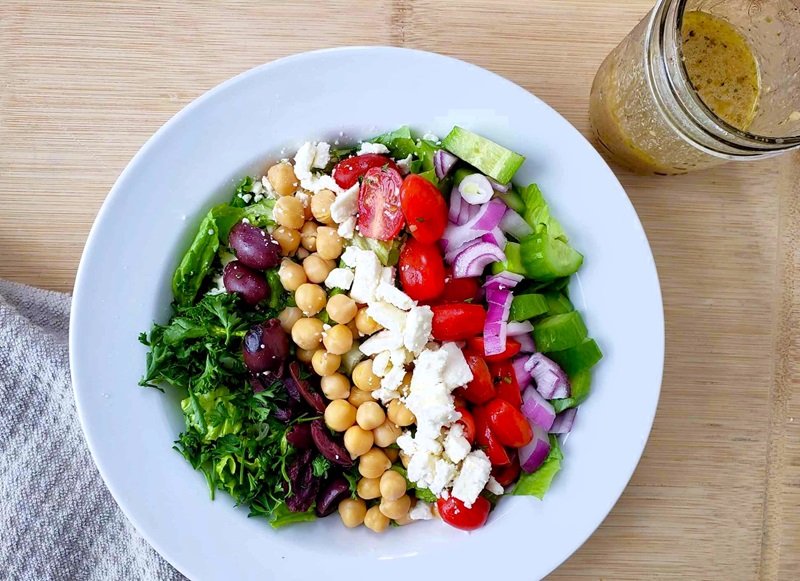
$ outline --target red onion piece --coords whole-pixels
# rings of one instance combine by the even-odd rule
[[[513,339],[517,341],[521,345],[520,350],[521,353],[536,353],[536,348],[535,344],[532,334],[521,334],[513,337]]]
[[[547,432],[530,421],[533,432],[533,438],[529,444],[519,449],[519,455],[521,468],[527,472],[531,473],[538,469],[547,457],[551,448]]]
[[[566,374],[556,363],[540,353],[534,353],[528,360],[524,367],[530,374],[536,383],[536,390],[546,399],[560,399],[569,397],[571,392],[569,379]]]
[[[533,332],[533,325],[528,321],[521,322],[508,322],[508,337],[515,337],[519,335],[528,334]]]
[[[532,378],[528,372],[523,368],[528,359],[526,356],[519,356],[512,359],[512,365],[514,370],[514,374],[521,391],[532,384]]]
[[[496,288],[501,290],[514,288],[517,284],[523,280],[523,275],[518,274],[507,271],[503,271],[503,272],[487,277],[483,287],[486,288]]]
[[[502,232],[499,227],[497,227],[487,234],[484,234],[481,238],[483,241],[491,243],[497,246],[502,249],[506,247],[507,240],[505,236]]]
[[[463,224],[463,222],[459,222],[461,207],[465,205],[461,196],[460,192],[457,187],[454,186],[451,191],[449,202],[449,211],[448,213],[449,221],[455,224]]]
[[[505,184],[501,184],[490,177],[486,176],[491,185],[494,190],[503,193],[507,193],[512,187],[511,182]]]
[[[459,189],[463,198],[467,203],[475,205],[483,204],[491,200],[494,194],[494,190],[488,178],[480,174],[471,174],[463,179],[459,185]]]
[[[533,234],[533,228],[516,212],[509,208],[500,222],[499,226],[502,231],[510,235],[516,239],[521,240],[529,235]]]
[[[532,423],[546,431],[551,429],[556,418],[556,414],[553,407],[533,386],[529,386],[524,391],[522,395],[522,404],[521,411]]]
[[[488,233],[498,226],[507,208],[501,200],[496,199],[478,207],[478,212],[461,225],[449,223],[441,240],[442,245],[445,250],[459,247]],[[470,206],[462,203],[462,212],[464,206]]]
[[[487,301],[488,305],[486,321],[484,327],[484,353],[489,356],[502,353],[506,350],[507,324],[511,303],[513,296],[510,291],[491,288],[487,290]]]
[[[434,168],[436,177],[441,180],[449,173],[457,162],[458,158],[449,152],[442,149],[439,149],[434,155],[433,162],[434,160]]]
[[[556,415],[555,420],[549,429],[550,433],[557,434],[562,434],[569,433],[573,427],[578,408],[569,408]]]
[[[459,278],[476,277],[481,275],[486,266],[494,262],[499,262],[505,260],[505,254],[495,245],[490,243],[477,241],[478,242],[469,246],[455,256],[452,261],[453,271],[453,278]]]

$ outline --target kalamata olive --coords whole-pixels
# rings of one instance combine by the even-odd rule
[[[233,249],[239,261],[249,267],[262,271],[277,266],[280,261],[281,246],[271,235],[264,230],[244,222],[239,222],[230,230],[229,243]]]
[[[289,339],[281,327],[280,322],[276,317],[268,320],[260,325],[253,326],[244,337],[242,349],[244,362],[248,369],[254,373],[275,372],[280,370],[289,353]]]
[[[297,384],[292,377],[287,377],[282,380],[282,384],[287,394],[294,400],[299,402],[302,398]]]
[[[286,505],[289,510],[293,512],[303,512],[309,509],[315,498],[320,486],[320,479],[313,476],[313,471],[312,460],[313,450],[306,450],[294,459],[289,465],[286,470],[291,486],[291,495],[286,500]],[[284,485],[284,490],[287,491],[288,486]]]
[[[342,476],[338,476],[331,481],[328,485],[321,490],[317,497],[317,501],[315,510],[318,517],[326,517],[335,511],[340,501],[351,493],[349,482]]]
[[[291,427],[286,434],[286,439],[289,444],[300,450],[305,450],[314,447],[314,444],[311,433],[311,425],[307,422],[300,422]]]
[[[316,419],[311,422],[311,433],[314,443],[321,454],[330,461],[335,464],[345,467],[351,467],[353,463],[349,453],[345,448],[341,436],[334,437],[325,425],[324,421],[320,419]]]
[[[307,402],[311,406],[320,414],[324,413],[326,408],[326,404],[319,391],[310,381],[310,377],[317,377],[309,375],[309,379],[302,379],[300,373],[301,369],[298,361],[293,361],[289,366],[289,371],[297,386],[302,396]]]
[[[269,298],[270,294],[270,288],[263,274],[260,273],[245,265],[240,261],[232,261],[226,265],[223,271],[223,281],[227,291],[237,293],[250,305],[255,305]]]

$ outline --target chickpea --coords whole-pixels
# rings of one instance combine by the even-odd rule
[[[411,458],[408,455],[401,451],[399,454],[399,457],[403,466],[403,467],[407,469]]]
[[[316,283],[323,283],[334,266],[329,265],[326,261],[317,254],[313,253],[303,260],[303,268],[309,281]]]
[[[301,247],[296,250],[295,256],[300,260],[305,260],[310,254],[310,252],[304,248]]]
[[[403,396],[408,396],[410,392],[410,388],[412,377],[412,372],[407,372],[404,376],[399,389]]]
[[[278,317],[282,328],[286,333],[290,333],[295,323],[303,316],[301,310],[296,307],[285,307]]]
[[[388,518],[393,519],[400,518],[408,514],[411,505],[411,501],[409,496],[405,494],[395,500],[382,499],[379,508],[380,512]]]
[[[315,350],[319,346],[322,339],[323,327],[323,323],[319,319],[313,318],[301,318],[293,326],[291,332],[292,338],[295,344],[302,349]],[[308,358],[311,361],[313,354]]]
[[[334,354],[341,355],[345,354],[352,348],[353,338],[351,331],[346,325],[338,324],[326,331],[323,337],[323,343],[328,351]]]
[[[307,317],[315,315],[325,308],[327,296],[324,290],[317,284],[306,283],[299,286],[295,292],[295,301],[297,305]]]
[[[366,503],[361,498],[344,498],[339,504],[338,511],[343,523],[346,527],[351,528],[358,526],[363,523],[367,512]]]
[[[399,456],[400,450],[397,448],[388,447],[383,449],[384,452],[392,463],[394,465]]]
[[[300,200],[303,205],[304,209],[304,219],[308,221],[313,219],[313,215],[311,211],[310,205],[312,193],[304,190],[295,192],[295,197]]]
[[[391,467],[391,463],[383,451],[378,448],[373,447],[359,458],[358,470],[361,475],[366,478],[379,478],[385,471]],[[328,408],[332,405],[343,400],[336,400],[329,405]]]
[[[373,430],[375,445],[384,448],[393,444],[394,444],[402,433],[402,429],[389,420],[387,420]]]
[[[331,217],[330,207],[335,200],[335,195],[331,190],[323,189],[313,196],[310,204],[312,214],[316,220],[324,224],[333,224],[334,222]]]
[[[357,484],[357,495],[361,498],[368,500],[380,498],[381,494],[380,489],[380,478],[361,478]]]
[[[333,373],[322,378],[320,384],[321,389],[323,393],[327,398],[332,400],[347,399],[350,394],[350,382],[347,377],[340,373]]]
[[[284,259],[279,269],[279,276],[281,283],[285,290],[290,291],[295,291],[303,284],[307,283],[307,277],[303,267],[289,259]]]
[[[290,229],[280,225],[272,234],[272,237],[280,244],[282,254],[286,256],[290,255],[296,251],[301,241],[301,234],[296,230]]]
[[[317,251],[324,259],[338,259],[342,253],[343,245],[343,240],[335,228],[327,227],[320,227],[317,231]]]
[[[384,500],[394,501],[402,497],[406,492],[406,480],[400,473],[394,470],[388,470],[380,477],[380,493]]]
[[[353,383],[360,389],[370,392],[379,388],[381,379],[373,373],[373,359],[367,359],[357,364],[353,370],[352,375]]]
[[[331,319],[338,323],[348,325],[354,318],[357,312],[357,307],[355,301],[345,294],[337,294],[330,298],[326,308],[327,312]],[[352,336],[352,327],[351,334]]]
[[[412,524],[417,521],[410,517],[410,510],[407,514],[397,519],[394,519],[395,523],[400,526],[404,526],[410,524]],[[412,502],[412,508],[414,503]]]
[[[376,400],[372,397],[371,392],[362,390],[355,387],[351,389],[349,398],[348,399],[349,402],[356,407],[358,407],[366,402],[373,402]]]
[[[363,335],[370,335],[383,328],[366,313],[366,307],[359,310],[355,318],[357,330]]]
[[[305,221],[304,216],[304,210],[303,203],[298,199],[290,196],[286,196],[278,199],[275,204],[273,211],[273,215],[276,222],[281,226],[292,229],[297,230],[303,227]]]
[[[313,353],[316,353],[316,348],[310,349],[303,349],[298,347],[296,351],[296,355],[299,360],[304,363],[311,363],[313,357]]]
[[[377,402],[364,402],[358,409],[357,418],[357,422],[359,426],[366,430],[372,430],[383,424],[386,418],[383,408]]]
[[[390,523],[390,519],[383,514],[378,506],[372,506],[366,513],[364,517],[364,525],[374,532],[384,532],[388,527]]]
[[[319,349],[314,352],[312,359],[312,367],[319,376],[323,377],[333,375],[341,364],[341,357],[338,355],[332,354],[323,349]]]
[[[275,191],[281,196],[290,196],[300,185],[292,166],[288,163],[283,162],[274,165],[268,169],[267,176],[268,180]]]
[[[300,232],[300,243],[307,251],[313,252],[317,250],[317,237],[318,225],[314,222],[306,222]]]
[[[329,428],[338,432],[344,432],[355,423],[356,408],[343,399],[337,399],[328,404],[324,413],[324,419]]]
[[[394,399],[389,404],[387,410],[387,418],[397,426],[405,427],[415,423],[416,419],[414,415],[405,405],[400,399]]]
[[[373,447],[373,437],[372,432],[364,430],[357,425],[353,425],[345,431],[344,438],[344,445],[350,454],[352,459],[354,459],[368,452]],[[368,498],[363,495],[362,498]]]

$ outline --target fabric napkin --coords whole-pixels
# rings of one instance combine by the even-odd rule
[[[184,578],[155,552],[127,520],[107,490],[90,456],[78,419],[72,393],[68,357],[69,295],[40,290],[0,280],[0,579],[27,580],[168,580]]]

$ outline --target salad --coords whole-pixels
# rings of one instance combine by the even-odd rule
[[[592,368],[603,356],[569,298],[568,282],[583,262],[536,185],[511,184],[525,157],[457,126],[441,141],[431,134],[416,139],[406,126],[349,148],[323,142],[305,143],[293,157],[273,164],[262,178],[244,177],[230,201],[210,208],[173,276],[174,314],[166,325],[157,324],[139,338],[149,349],[142,386],[179,389],[185,426],[174,447],[206,480],[212,496],[222,490],[276,527],[338,514],[346,527],[363,525],[376,532],[434,517],[463,530],[479,529],[503,494],[544,496],[564,460],[558,438],[572,429],[578,407],[589,395]]]

